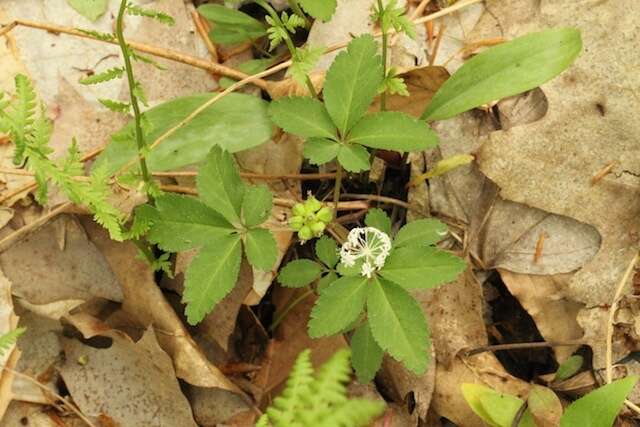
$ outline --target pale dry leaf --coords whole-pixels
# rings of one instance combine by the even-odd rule
[[[63,346],[66,357],[60,372],[74,401],[85,415],[95,417],[103,414],[109,417],[118,425],[123,427],[154,426],[196,426],[187,400],[181,391],[169,356],[161,350],[156,340],[153,330],[149,329],[136,344],[125,335],[114,331],[107,336],[111,341],[109,348],[96,348],[86,345],[75,339],[63,339]]]
[[[531,275],[515,273],[499,269],[500,276],[509,291],[520,303],[533,319],[539,332],[546,341],[553,342],[564,342],[582,339],[584,333],[577,320],[577,316],[583,305],[567,298],[565,294],[566,285],[571,278],[572,274],[552,275]],[[574,346],[560,346],[553,348],[558,363],[564,362],[580,345]]]
[[[93,297],[100,297],[115,301],[122,301],[123,295],[117,280],[104,257],[92,242],[87,239],[84,229],[74,220],[67,222],[65,247],[62,251],[58,244],[55,224],[65,220],[66,216],[62,216],[11,247],[0,255],[0,265],[8,279],[13,283],[12,293],[32,304],[46,304],[65,300],[87,300]]]
[[[156,284],[153,272],[147,262],[138,258],[138,250],[132,242],[119,243],[110,239],[105,231],[89,219],[85,217],[83,224],[89,235],[91,240],[102,252],[122,287],[124,295],[123,311],[132,318],[137,326],[144,328],[151,324],[158,330],[157,339],[163,349],[172,357],[178,376],[191,384],[206,387],[218,387],[230,390],[237,390],[217,368],[206,359]]]
[[[639,4],[631,0],[619,2],[616,8],[610,8],[600,1],[566,2],[557,0],[542,3],[534,1],[490,1],[488,5],[508,36],[515,36],[536,28],[571,26],[581,29],[584,46],[582,54],[572,66],[560,76],[542,87],[548,99],[549,110],[543,120],[506,131],[491,133],[479,152],[478,160],[481,171],[499,186],[503,197],[560,215],[564,215],[595,227],[603,238],[598,253],[574,275],[567,289],[568,296],[588,306],[579,316],[584,331],[601,330],[600,315],[589,310],[601,311],[600,306],[611,304],[615,288],[632,256],[640,246],[640,233],[637,220],[640,210],[640,186],[637,176],[640,153],[637,138],[640,128],[637,118],[640,100],[634,93],[639,84],[637,74],[631,71],[640,67],[640,61],[634,47],[640,42],[640,34],[630,31],[640,15]],[[603,367],[605,342],[599,334],[591,344],[594,351],[594,366]],[[593,186],[592,179],[604,166],[614,161],[619,165],[611,173]],[[525,25],[509,21],[507,17],[519,13],[524,17],[527,10],[538,10]],[[487,34],[495,31],[495,23],[490,24],[488,16],[483,31]]]
[[[6,334],[16,329],[18,322],[18,318],[15,314],[11,295],[12,289],[12,283],[0,272],[0,335]],[[0,373],[0,418],[1,420],[13,397],[11,390],[14,377],[13,373],[8,370],[3,369]],[[12,344],[0,357],[0,366],[6,367],[10,369],[14,369],[20,357],[20,351]]]

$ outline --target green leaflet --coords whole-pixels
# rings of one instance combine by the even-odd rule
[[[265,222],[271,214],[273,203],[273,195],[266,185],[258,185],[256,186],[247,186],[245,190],[241,209],[243,222],[247,227],[253,227],[261,224]]]
[[[90,85],[97,84],[105,82],[122,77],[125,71],[125,67],[115,67],[105,71],[101,73],[95,74],[83,79],[79,82],[84,85]]]
[[[220,301],[234,288],[238,275],[242,256],[240,235],[217,238],[215,243],[204,246],[189,265],[185,274],[185,287],[183,295],[183,300],[186,304],[187,321],[193,326],[202,320],[215,306]]]
[[[491,48],[477,55],[468,61],[441,86],[420,118],[427,120],[440,120],[449,118],[492,101],[521,93],[541,85],[559,74],[571,65],[582,49],[582,43],[579,31],[572,28],[558,28],[525,35],[503,44]]]
[[[337,156],[340,163],[348,172],[358,172],[370,169],[369,157],[370,157],[369,153],[366,148],[359,145],[346,143],[341,145]]]
[[[183,251],[204,245],[213,240],[232,234],[235,230],[226,219],[197,199],[190,197],[173,194],[166,194],[156,199],[156,207],[147,209],[154,213],[151,218],[154,226],[150,229],[147,238],[164,250],[172,252]]]
[[[266,34],[266,28],[264,24],[250,16],[240,11],[220,5],[210,4],[203,4],[197,8],[199,13],[213,24],[213,29],[209,35],[213,41],[224,45],[241,43],[247,41],[251,41],[263,36]]]
[[[327,287],[323,289],[311,313],[311,318],[309,322],[309,335],[313,338],[335,334],[343,330],[356,320],[363,310],[367,293],[367,288],[371,285],[368,278],[360,276],[355,277],[343,277],[337,280]]]
[[[455,280],[461,272],[466,269],[466,264],[462,259],[448,253],[432,247],[409,246],[393,249],[379,273],[383,277],[407,289],[426,289]]]
[[[329,21],[335,12],[337,5],[337,0],[298,0],[303,9],[312,16],[317,19],[324,21]]]
[[[3,356],[6,351],[17,342],[18,338],[27,330],[23,327],[19,327],[6,333],[0,336],[0,356]]]
[[[406,246],[427,246],[436,244],[446,236],[447,230],[447,226],[443,223],[435,219],[421,219],[405,224],[398,232],[393,243],[395,248]]]
[[[623,379],[615,381],[599,388],[589,393],[571,404],[566,410],[561,419],[560,427],[612,427],[616,417],[623,405],[624,401],[635,385],[638,380],[638,376],[630,376]]]
[[[67,3],[75,10],[80,14],[85,17],[91,21],[95,21],[103,15],[106,11],[108,7],[109,0],[67,0]]]
[[[308,285],[320,277],[322,270],[321,266],[316,262],[306,259],[299,259],[287,263],[286,266],[281,269],[277,280],[284,286],[294,288],[303,287]]]
[[[320,261],[324,263],[328,268],[334,268],[339,261],[338,248],[335,240],[325,235],[318,239],[315,245],[315,251],[316,255]]]
[[[245,238],[245,250],[249,263],[254,267],[263,271],[270,271],[275,263],[277,258],[277,245],[273,236],[269,230],[261,228],[255,228],[248,231]]]
[[[383,279],[378,278],[373,280],[368,288],[367,303],[368,318],[372,334],[378,345],[395,359],[404,363],[407,368],[417,374],[421,374],[426,370],[429,359],[428,349],[430,345],[430,339],[426,321],[421,308],[417,302],[406,290],[395,284]]]
[[[359,382],[364,384],[373,380],[382,363],[384,352],[374,339],[368,322],[365,322],[355,330],[350,342],[352,354],[352,364],[354,368]]]
[[[365,224],[369,227],[373,227],[389,235],[391,234],[391,221],[384,211],[378,208],[369,209],[365,218]]]
[[[402,152],[423,150],[435,147],[438,143],[437,136],[424,121],[420,121],[406,114],[398,112],[380,112],[364,116],[351,130],[348,137],[348,142],[355,143],[374,148],[392,150]]]
[[[334,60],[326,75],[323,92],[326,109],[343,136],[360,120],[367,110],[377,93],[378,88],[383,79],[381,58],[377,53],[377,44],[371,35],[363,35],[351,41],[346,51],[341,52]]]
[[[273,121],[277,125],[287,132],[301,137],[332,138],[336,138],[336,129],[324,105],[318,100],[314,98],[297,96],[299,97],[283,97],[272,102],[269,106],[269,114]]]
[[[338,279],[338,277],[336,273],[332,271],[320,278],[317,285],[317,289],[321,292],[321,291],[329,286]]]
[[[148,154],[147,159],[150,171],[159,171],[175,169],[188,165],[197,164],[203,160],[215,144],[231,152],[236,152],[257,146],[269,140],[272,132],[272,125],[267,115],[266,102],[252,96],[241,94],[229,94],[204,110],[191,121],[174,132]],[[150,144],[167,131],[177,125],[214,95],[209,94],[200,94],[175,99],[147,110],[142,116],[149,122],[150,129],[145,132],[145,140]],[[98,158],[96,165],[108,163],[110,172],[116,172],[128,162],[135,159],[137,152],[135,140],[131,136],[132,124],[129,124],[114,136],[104,153]]]
[[[240,224],[240,217],[241,205],[243,200],[244,186],[231,154],[217,147],[214,146],[207,157],[205,162],[199,171],[197,178],[197,187],[200,198],[209,206],[213,208],[225,217],[230,222],[236,224]]]
[[[311,138],[304,143],[303,154],[312,164],[321,165],[330,161],[337,157],[337,156],[342,144],[329,139]]]

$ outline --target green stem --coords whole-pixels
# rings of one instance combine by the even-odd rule
[[[339,202],[341,186],[343,173],[343,169],[340,163],[336,160],[337,167],[335,181],[333,197],[334,203],[334,211],[337,216],[337,210]]]
[[[137,239],[136,238],[133,242],[147,260],[150,265],[153,265],[156,259],[151,249],[148,244],[141,240]]]
[[[304,293],[297,298],[285,307],[281,313],[277,315],[269,328],[270,331],[274,331],[279,325],[286,317],[293,308],[313,293],[313,289],[310,288]]]
[[[305,22],[305,28],[309,28],[309,23],[306,16],[300,7],[297,0],[288,0],[288,3],[290,7],[296,15],[300,16]]]
[[[122,0],[121,2],[116,24],[116,34],[121,51],[122,51],[128,83],[130,101],[134,113],[135,127],[135,135],[139,156],[140,167],[143,179],[146,185],[147,189],[151,188],[152,179],[147,166],[144,154],[144,150],[146,146],[141,124],[141,113],[137,98],[134,91],[136,83],[134,78],[130,55],[130,49],[125,40],[123,32],[123,22],[128,0]]]
[[[299,61],[299,58],[297,50],[290,36],[278,14],[273,7],[263,0],[256,0],[256,4],[260,5],[269,15],[276,24],[279,27],[285,30],[286,38],[285,36],[284,41],[289,51],[291,56],[294,61]],[[318,95],[309,76],[307,74],[305,77],[305,83],[310,93],[315,99]]]
[[[388,46],[388,35],[385,27],[382,21],[385,12],[384,7],[382,0],[377,0],[379,11],[380,9],[380,25],[382,33],[382,51],[383,73],[383,79],[387,79],[387,68]],[[386,90],[380,95],[380,110],[385,112],[386,108]]]

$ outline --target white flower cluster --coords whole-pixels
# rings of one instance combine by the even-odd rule
[[[361,272],[363,276],[371,278],[373,274],[384,266],[385,261],[391,250],[391,239],[387,234],[373,227],[366,227],[362,228],[355,228],[351,230],[345,243],[342,247],[340,253],[341,261],[345,266],[350,267],[354,266],[358,260],[362,260]]]

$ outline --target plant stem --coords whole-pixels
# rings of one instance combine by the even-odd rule
[[[266,10],[269,15],[276,24],[279,27],[284,30],[286,37],[284,37],[284,41],[290,53],[293,62],[299,61],[299,57],[298,52],[287,30],[275,9],[263,0],[256,0],[256,3]],[[305,75],[305,83],[312,97],[317,98],[318,95],[309,76]],[[291,5],[291,1],[288,3]],[[294,0],[293,2],[297,5]]]
[[[337,167],[334,188],[333,197],[334,207],[334,211],[337,212],[338,204],[339,204],[341,185],[342,181],[343,171],[342,167],[339,162],[336,162]]]
[[[385,12],[384,7],[382,0],[377,0],[378,6],[380,13],[380,24],[382,35],[382,51],[383,73],[383,79],[387,79],[387,75],[388,39],[388,35],[385,26],[383,22],[383,17]],[[380,100],[380,110],[385,112],[386,108],[386,90],[381,93]]]
[[[147,189],[151,188],[152,180],[147,166],[145,157],[143,154],[146,147],[141,125],[141,113],[137,97],[135,94],[136,83],[134,78],[130,55],[130,49],[125,40],[123,32],[123,22],[128,0],[122,0],[121,2],[116,24],[116,34],[120,48],[122,52],[127,76],[130,101],[134,113],[135,129],[135,134],[138,151],[140,153],[139,160],[142,177]]]
[[[293,308],[313,293],[313,289],[310,288],[304,293],[297,298],[285,307],[281,313],[276,317],[269,328],[269,331],[273,332],[286,317]]]

